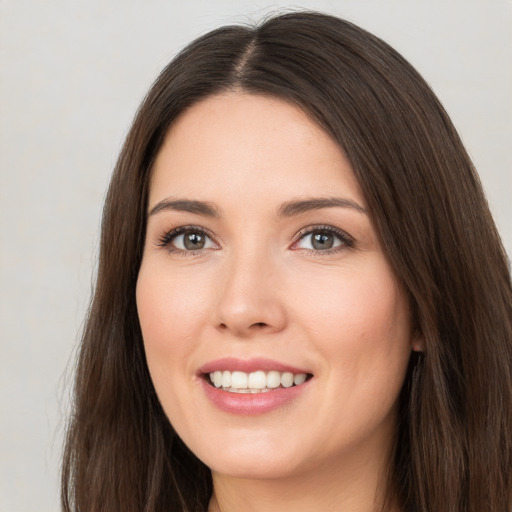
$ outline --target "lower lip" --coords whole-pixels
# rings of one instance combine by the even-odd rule
[[[310,380],[300,385],[287,388],[278,388],[269,392],[255,393],[235,393],[222,390],[211,385],[204,379],[201,379],[203,388],[207,397],[216,407],[225,412],[232,414],[248,416],[263,414],[273,411],[291,402],[299,397],[309,386]]]

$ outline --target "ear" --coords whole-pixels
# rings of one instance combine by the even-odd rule
[[[424,338],[422,334],[418,332],[415,332],[412,337],[411,344],[412,351],[417,352],[423,352],[425,344],[424,343]]]

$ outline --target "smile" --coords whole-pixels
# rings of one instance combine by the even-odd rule
[[[281,372],[273,370],[267,372],[260,370],[249,373],[238,371],[225,371],[210,372],[208,376],[211,384],[217,388],[220,388],[224,391],[235,393],[262,393],[269,392],[278,388],[288,388],[302,384],[308,379],[308,374],[304,373]]]
[[[245,416],[258,415],[281,409],[284,405],[302,399],[298,397],[307,397],[315,375],[304,367],[296,367],[283,362],[262,358],[243,359],[228,357],[208,362],[199,368],[197,374],[198,380],[205,395],[216,408],[226,413]]]

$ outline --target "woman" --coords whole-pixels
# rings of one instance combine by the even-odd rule
[[[294,13],[272,18],[256,28],[225,27],[197,39],[164,70],[140,107],[119,159],[105,204],[97,284],[78,360],[74,415],[70,424],[63,467],[63,506],[65,510],[156,511],[302,510],[500,512],[512,509],[512,444],[509,433],[512,416],[512,293],[506,258],[473,166],[444,110],[418,73],[384,42],[345,21],[315,13]]]

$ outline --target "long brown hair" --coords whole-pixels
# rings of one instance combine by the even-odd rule
[[[346,21],[317,13],[301,12],[276,16],[253,28],[235,26],[218,29],[194,41],[165,68],[141,105],[126,140],[112,178],[104,210],[97,282],[84,333],[77,365],[73,413],[69,426],[63,464],[62,499],[64,511],[205,511],[212,491],[210,472],[180,441],[162,410],[149,377],[135,303],[135,289],[145,234],[147,194],[152,164],[170,125],[186,108],[208,96],[231,89],[275,96],[299,106],[337,141],[350,162],[362,188],[388,260],[410,296],[417,336],[423,338],[424,352],[413,355],[401,395],[396,448],[389,475],[388,494],[407,512],[504,512],[512,509],[512,291],[506,257],[474,168],[445,111],[424,80],[396,51],[374,36]]]

